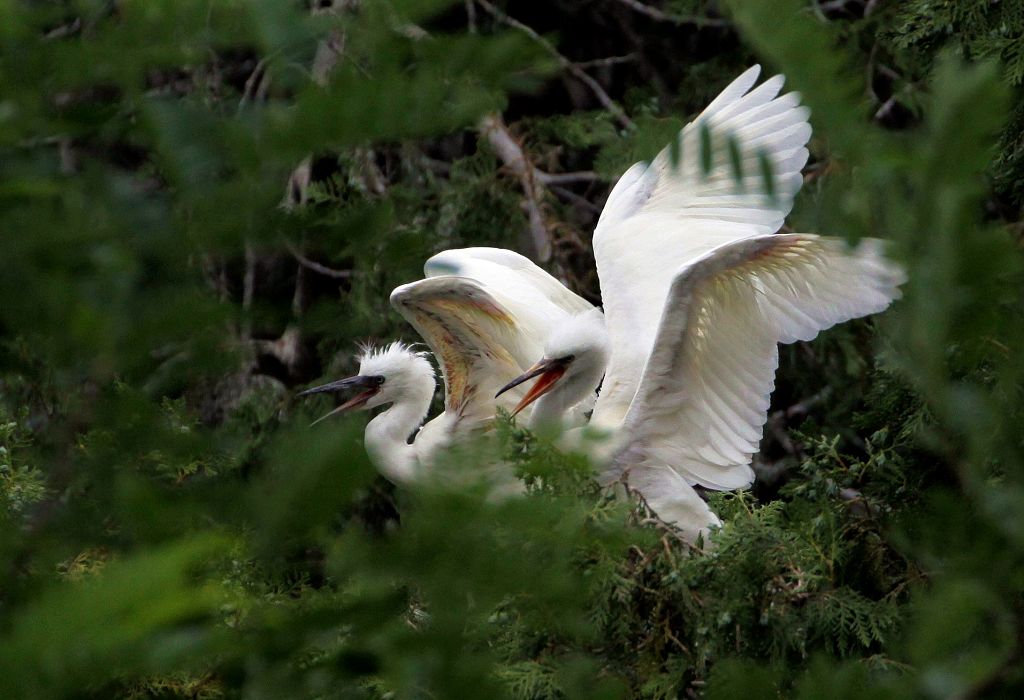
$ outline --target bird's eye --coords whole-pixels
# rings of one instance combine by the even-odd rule
[[[378,375],[373,377],[373,381],[374,385],[378,386],[382,385],[385,381],[385,377],[383,376]]]
[[[565,356],[557,359],[556,361],[561,364],[567,364],[571,362],[575,359],[575,355],[570,354],[570,355]]]

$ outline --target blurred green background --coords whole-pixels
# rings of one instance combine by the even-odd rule
[[[1021,212],[1024,194],[1024,3],[981,0],[550,0],[544,3],[479,0],[0,0],[0,571],[0,698],[501,698],[1018,697],[1024,682],[1024,473]],[[353,373],[356,342],[417,338],[387,304],[393,286],[418,278],[426,256],[449,247],[496,244],[529,254],[589,300],[600,303],[589,237],[610,185],[632,162],[652,155],[737,74],[755,61],[784,74],[812,109],[812,156],[790,225],[794,231],[890,239],[911,273],[904,300],[881,317],[844,325],[811,342],[785,346],[753,491],[711,497],[725,524],[710,552],[691,548],[641,513],[598,493],[584,465],[504,421],[499,431],[506,453],[533,485],[527,498],[496,504],[456,489],[405,493],[377,477],[361,450],[364,414],[307,427],[325,403],[293,401],[296,387]],[[507,135],[534,170],[527,176],[494,142]]]

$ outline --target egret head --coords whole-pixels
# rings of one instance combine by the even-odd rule
[[[595,390],[605,371],[609,356],[609,341],[601,309],[593,309],[575,316],[554,330],[545,343],[544,357],[521,375],[502,388],[498,395],[531,379],[538,379],[512,412],[517,414],[542,396],[557,390],[566,398],[564,408],[569,408]]]
[[[304,396],[319,393],[355,391],[351,398],[333,411],[320,418],[317,422],[333,414],[355,409],[366,409],[397,402],[410,397],[417,397],[429,388],[428,395],[432,395],[435,386],[434,371],[425,353],[413,351],[403,343],[395,342],[385,347],[365,349],[358,359],[360,364],[358,375],[302,391],[298,396]]]

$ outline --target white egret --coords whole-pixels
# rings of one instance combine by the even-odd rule
[[[635,164],[613,188],[594,234],[594,248],[606,317],[579,317],[550,338],[543,359],[505,388],[512,388],[535,376],[539,381],[516,408],[517,412],[536,400],[535,417],[550,415],[543,403],[571,404],[580,388],[566,383],[576,362],[598,363],[608,357],[607,370],[590,424],[611,434],[600,478],[607,483],[622,477],[661,518],[693,537],[719,521],[691,486],[725,490],[748,487],[755,477],[749,463],[759,444],[778,365],[778,344],[809,339],[836,323],[883,310],[897,295],[903,272],[883,258],[878,241],[865,241],[851,251],[843,241],[806,234],[776,234],[801,183],[800,171],[807,159],[808,114],[793,93],[777,97],[783,78],[777,75],[751,91],[759,71],[756,65],[730,84],[679,136],[680,167],[674,169],[668,148],[649,164]],[[699,131],[705,125],[720,138],[727,134],[736,139],[745,173],[756,172],[759,157],[767,157],[775,174],[776,197],[766,197],[754,176],[746,175],[738,188],[730,165],[718,163],[705,175],[698,164]]]
[[[511,409],[517,397],[494,398],[498,388],[522,372],[543,350],[543,344],[554,328],[581,313],[600,313],[588,302],[565,288],[561,283],[520,254],[492,247],[443,251],[429,259],[425,265],[426,279],[397,287],[391,294],[391,303],[421,335],[438,361],[445,383],[445,411],[416,432],[427,415],[436,385],[433,370],[426,356],[400,343],[362,353],[358,375],[308,390],[299,395],[360,389],[359,393],[329,414],[352,409],[368,409],[390,403],[390,407],[371,420],[365,431],[365,446],[373,462],[391,481],[406,482],[415,478],[430,464],[438,450],[451,444],[456,437],[473,431],[494,417],[499,404]]]

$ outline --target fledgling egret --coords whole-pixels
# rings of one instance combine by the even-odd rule
[[[511,389],[536,376],[537,382],[515,409],[519,411],[535,401],[537,418],[555,415],[558,407],[572,402],[579,387],[566,382],[577,362],[597,363],[607,357],[607,369],[590,425],[611,435],[600,477],[605,484],[623,478],[662,519],[692,538],[719,522],[691,485],[723,490],[748,487],[755,477],[749,463],[759,444],[778,365],[778,344],[810,339],[836,323],[883,310],[898,296],[903,272],[884,258],[878,241],[866,240],[850,251],[844,241],[807,234],[777,234],[802,182],[800,172],[807,159],[808,113],[794,93],[777,97],[784,78],[777,75],[751,91],[760,70],[756,65],[737,78],[679,136],[677,168],[667,147],[648,165],[638,163],[625,173],[611,192],[594,234],[594,249],[604,305],[604,318],[580,316],[551,338],[541,361],[504,388]],[[739,188],[731,164],[717,163],[705,174],[697,156],[704,126],[721,142],[730,134],[737,144],[744,175]],[[774,174],[775,197],[765,196],[757,175],[759,158],[767,158]]]
[[[590,303],[565,288],[560,282],[524,257],[511,251],[489,248],[470,248],[440,252],[425,263],[426,279],[397,287],[391,294],[391,304],[419,332],[439,363],[445,384],[445,411],[419,429],[428,412],[436,385],[434,373],[425,353],[415,352],[399,342],[382,349],[365,351],[360,358],[359,375],[304,391],[300,396],[318,393],[360,390],[355,396],[327,415],[351,409],[367,409],[388,404],[389,408],[372,419],[365,430],[365,446],[372,461],[385,476],[398,483],[411,481],[430,465],[439,450],[485,426],[496,414],[498,406],[512,409],[519,395],[495,397],[496,390],[519,374],[542,352],[544,340],[559,326],[580,313],[600,313]],[[582,392],[576,403],[589,399]],[[592,396],[596,381],[590,386]]]

